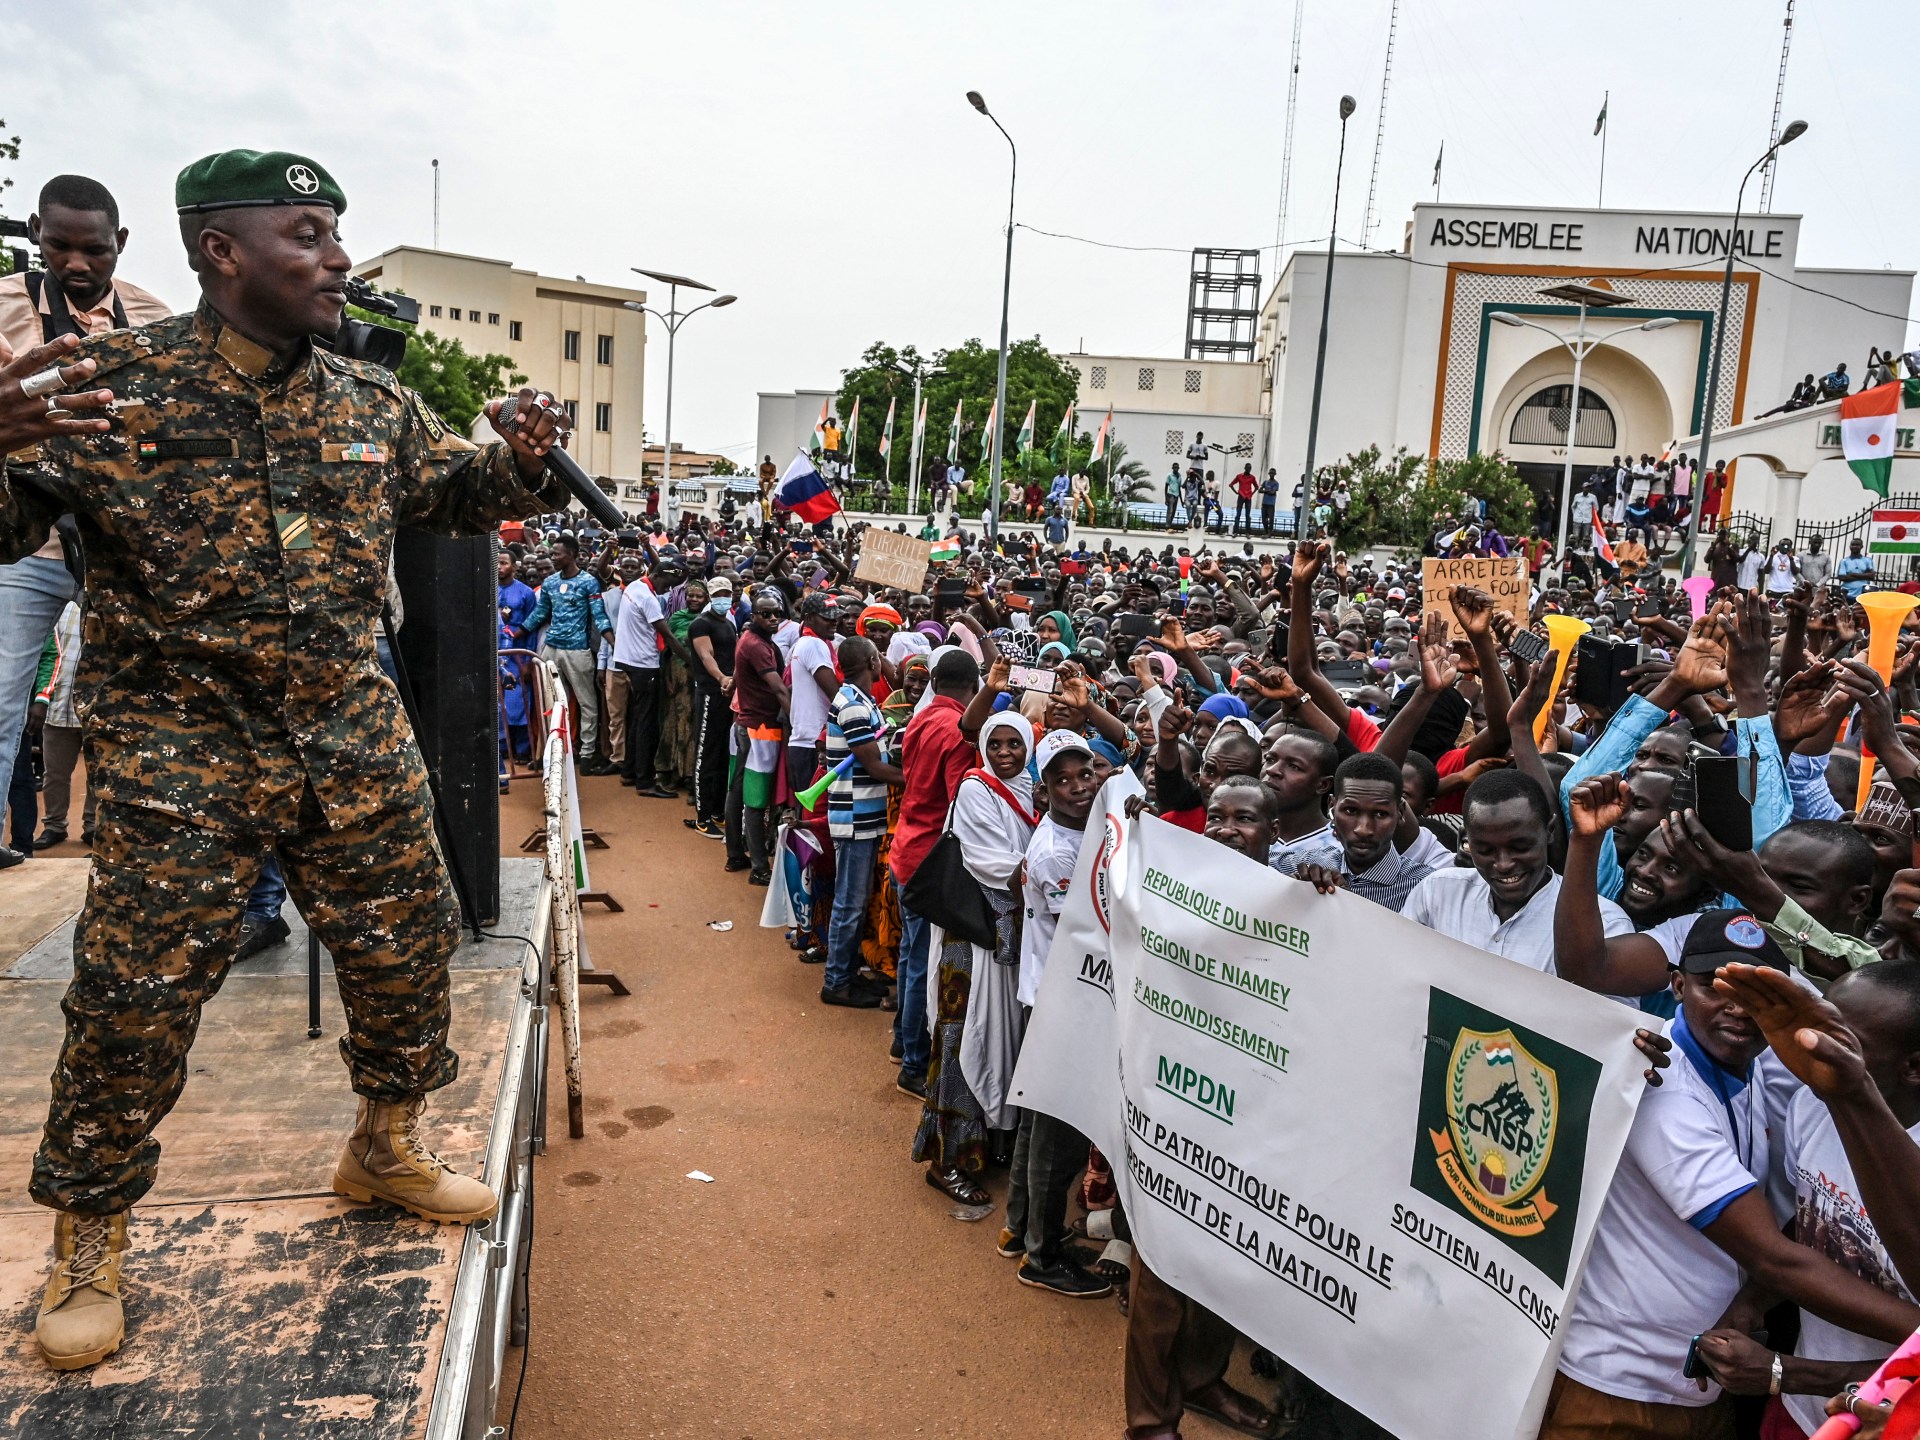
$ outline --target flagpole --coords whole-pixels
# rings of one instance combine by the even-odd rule
[[[1610,101],[1610,91],[1603,91],[1603,105],[1600,128],[1602,143],[1599,178],[1599,192],[1596,208],[1604,208],[1604,183],[1607,141],[1607,127],[1606,123]]]
[[[885,433],[885,487],[891,501],[891,471],[893,456],[893,424],[894,408],[893,401],[890,397],[890,404]]]
[[[915,381],[912,440],[910,447],[910,470],[908,508],[910,512],[917,512],[922,440],[920,411],[922,379],[916,370]]]

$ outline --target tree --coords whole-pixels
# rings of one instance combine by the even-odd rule
[[[1529,534],[1536,500],[1533,491],[1499,452],[1477,454],[1466,459],[1433,461],[1400,448],[1387,458],[1376,445],[1347,456],[1318,472],[1323,483],[1345,484],[1351,498],[1340,540],[1350,547],[1374,544],[1419,548],[1471,501],[1486,501],[1489,521],[1508,536]]]
[[[16,162],[20,159],[21,141],[18,135],[8,136],[0,133],[0,159]],[[14,258],[13,247],[0,245],[0,276],[12,273]],[[0,202],[4,201],[4,192],[16,183],[10,175],[0,180]],[[0,132],[5,132],[6,121],[0,117]],[[4,218],[4,204],[0,203],[0,218]]]
[[[861,421],[853,467],[856,474],[880,476],[888,467],[878,451],[889,400],[897,401],[894,434],[894,475],[904,479],[911,446],[914,373],[945,372],[927,380],[922,390],[927,416],[923,458],[946,456],[956,403],[964,401],[959,459],[971,476],[987,473],[992,448],[983,427],[995,393],[998,352],[971,338],[959,347],[935,351],[929,360],[914,347],[875,342],[862,355],[858,365],[846,371],[834,404],[840,417],[849,416],[855,397],[861,401]],[[1022,474],[1025,466],[1051,465],[1046,446],[1078,392],[1079,372],[1061,363],[1037,336],[1012,343],[1008,351],[1007,415],[1002,417],[1005,472]],[[1035,449],[1026,459],[1015,454],[1013,444],[1029,405],[1036,402]]]
[[[715,461],[709,473],[716,477],[729,477],[741,473],[738,466],[727,457],[719,456]]]
[[[514,371],[512,358],[497,354],[474,355],[456,338],[443,337],[391,317],[369,313],[350,306],[348,316],[407,332],[406,352],[395,374],[401,383],[419,394],[431,409],[462,435],[468,432],[487,401],[525,384],[528,377]]]

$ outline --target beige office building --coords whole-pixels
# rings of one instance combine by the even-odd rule
[[[400,245],[356,266],[354,273],[383,290],[399,291],[421,302],[421,328],[460,341],[470,353],[502,353],[537,387],[550,391],[566,405],[576,424],[570,452],[591,475],[616,482],[638,482],[642,474],[645,316],[623,306],[647,299],[643,290],[545,276],[513,266],[510,262]]]

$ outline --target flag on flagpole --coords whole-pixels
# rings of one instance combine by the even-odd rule
[[[913,431],[911,443],[912,448],[917,452],[922,442],[925,432],[927,400],[923,397],[916,416],[913,422]]]
[[[817,420],[813,436],[813,448],[817,450],[825,448],[825,432],[830,416],[828,401],[823,400],[821,411]]]
[[[1054,457],[1059,463],[1066,464],[1070,463],[1071,455],[1072,423],[1074,416],[1074,407],[1070,401],[1065,411],[1060,426],[1050,449],[1055,452]]]
[[[895,398],[890,398],[889,405],[882,436],[879,446],[879,454],[884,459],[889,456],[895,411]]]
[[[1109,435],[1113,420],[1112,405],[1103,419],[1094,438],[1089,463],[1102,459],[1106,453]]]
[[[990,403],[989,413],[983,428],[982,457],[990,455],[999,419],[997,409],[998,398],[996,394],[995,400]]]
[[[856,396],[849,417],[846,436],[845,468],[842,478],[853,473],[857,451],[857,432],[860,404],[860,397]]]
[[[947,455],[949,462],[957,461],[959,450],[959,443],[962,430],[962,417],[964,398],[957,401],[951,430]]]
[[[1603,105],[1597,117],[1593,134],[1598,137],[1605,127],[1610,99],[1610,91],[1603,98]]]
[[[1889,495],[1891,471],[1896,445],[1897,422],[1904,388],[1898,381],[1876,386],[1842,400],[1840,408],[1840,430],[1844,458],[1863,486],[1884,499]]]
[[[1016,455],[1023,455],[1033,449],[1033,445],[1037,414],[1037,399],[1030,403],[1029,411],[1017,435],[1015,451]]]
[[[774,506],[791,511],[805,521],[815,523],[829,518],[840,510],[840,505],[807,456],[799,453],[772,491],[771,499]]]
[[[1614,552],[1596,509],[1591,519],[1593,547],[1597,557],[1608,566],[1616,570],[1619,568]]]
[[[1437,191],[1441,182],[1442,165],[1444,157],[1444,139],[1437,155],[1433,175],[1432,184]]]

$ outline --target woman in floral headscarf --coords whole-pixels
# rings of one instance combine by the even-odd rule
[[[926,1183],[963,1205],[989,1204],[989,1195],[974,1178],[986,1164],[989,1125],[1004,1129],[1009,1117],[1004,1083],[1010,1076],[1017,1018],[1018,925],[1011,885],[1037,821],[1028,766],[1033,748],[1033,728],[1023,716],[1007,710],[986,718],[978,738],[982,766],[967,773],[957,788],[950,817],[966,869],[980,885],[995,915],[997,943],[990,951],[934,927],[930,944],[935,968],[928,988],[933,1050],[922,1117],[914,1142],[913,1159],[927,1162]],[[980,1096],[969,1082],[969,1069],[982,1084]],[[971,1068],[963,1058],[963,1046],[978,1059]]]

